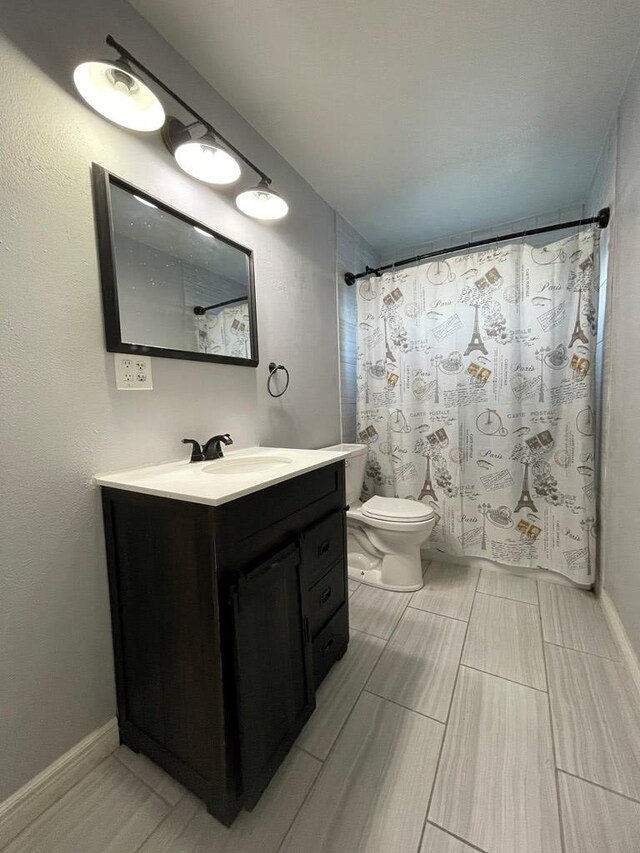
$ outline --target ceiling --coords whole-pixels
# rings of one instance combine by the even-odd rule
[[[304,178],[380,252],[551,211],[585,201],[608,128],[640,42],[640,3],[636,0],[312,0],[130,0],[173,46],[291,163]]]

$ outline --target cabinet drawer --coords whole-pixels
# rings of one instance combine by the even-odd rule
[[[345,587],[346,583],[344,562],[341,560],[309,590],[308,605],[311,633],[314,637],[323,626],[345,601]]]
[[[345,511],[337,511],[303,533],[302,540],[302,553],[304,569],[309,589],[339,560],[345,560]]]
[[[313,663],[315,686],[318,687],[336,659],[343,654],[348,643],[348,609],[345,602],[331,620],[320,632],[313,642]]]
[[[343,488],[343,463],[327,466],[243,497],[223,505],[215,512],[220,521],[219,535],[234,548],[256,538],[268,538],[270,530],[293,516],[304,513],[305,509],[318,505],[318,511],[311,515],[312,520],[320,517],[338,503],[344,505]],[[303,521],[296,532],[310,523]],[[323,510],[322,505],[327,503],[329,508]]]

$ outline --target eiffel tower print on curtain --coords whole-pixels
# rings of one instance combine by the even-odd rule
[[[437,497],[431,479],[431,456],[426,456],[426,468],[425,477],[422,488],[418,497],[419,502],[425,497],[430,497],[437,502]]]
[[[488,356],[488,351],[481,337],[479,327],[479,306],[475,305],[474,323],[474,327],[472,335],[464,355],[467,356],[474,351],[479,351]]]
[[[530,494],[529,487],[529,479],[528,475],[529,469],[529,462],[524,463],[524,473],[521,494],[515,507],[514,512],[518,512],[524,508],[528,508],[537,513],[538,511]]]
[[[573,346],[575,342],[579,340],[584,344],[588,344],[588,339],[582,328],[580,314],[581,316],[581,306],[582,290],[578,290],[579,296],[576,317],[574,328],[569,345],[569,349]]]

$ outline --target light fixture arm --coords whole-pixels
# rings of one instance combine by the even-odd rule
[[[158,86],[187,112],[196,119],[196,123],[202,124],[208,132],[215,136],[227,148],[236,155],[264,181],[270,186],[271,178],[259,168],[206,120],[200,115],[169,87],[110,35],[105,38],[107,45],[116,50],[124,61],[135,66]]]

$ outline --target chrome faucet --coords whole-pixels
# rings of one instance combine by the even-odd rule
[[[182,443],[192,445],[192,452],[190,462],[195,462],[208,461],[223,458],[222,444],[227,446],[233,444],[233,440],[229,434],[216,435],[211,438],[201,447],[198,441],[194,439],[183,439]]]

